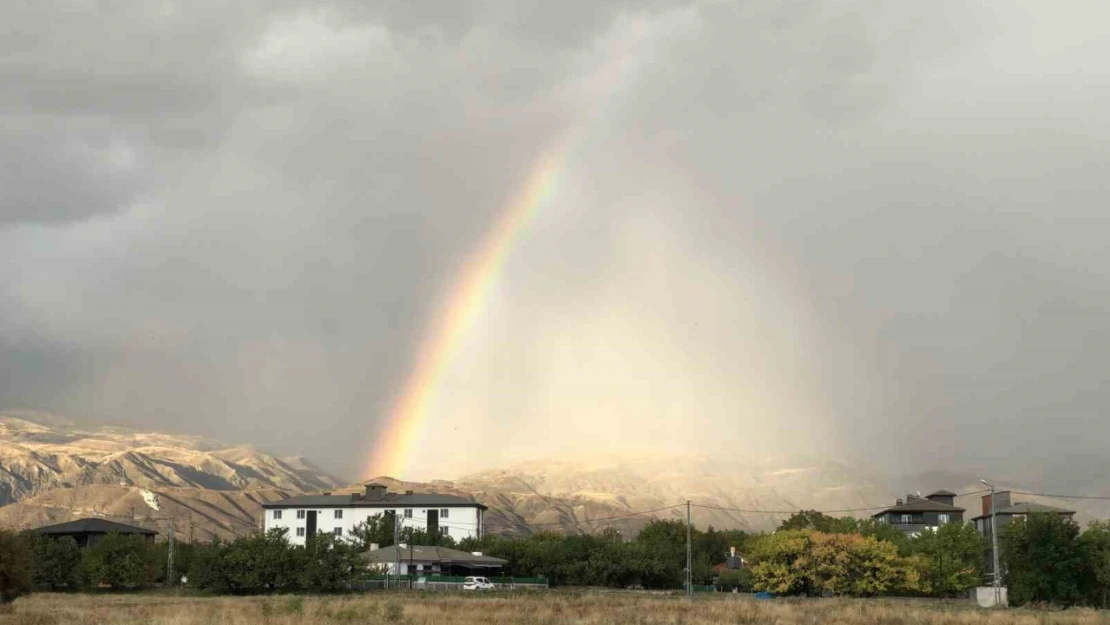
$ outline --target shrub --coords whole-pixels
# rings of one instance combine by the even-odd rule
[[[31,557],[26,539],[11,532],[0,530],[0,603],[10,602],[19,596],[31,591],[32,586]]]
[[[80,548],[72,537],[54,537],[37,534],[28,534],[27,538],[33,558],[32,575],[35,586],[52,590],[77,588],[80,584],[82,555]]]
[[[82,556],[82,567],[90,585],[95,587],[106,585],[114,589],[137,589],[152,585],[158,573],[155,546],[142,536],[110,533],[93,546],[86,549]]]

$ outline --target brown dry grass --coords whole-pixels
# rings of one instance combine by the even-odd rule
[[[209,598],[160,595],[75,595],[39,594],[21,598],[12,605],[0,607],[0,625],[310,625],[400,623],[415,625],[505,625],[522,623],[532,625],[580,624],[585,625],[723,625],[1110,625],[1110,613],[1087,610],[1044,612],[1025,610],[995,611],[980,610],[968,603],[901,600],[847,600],[833,599],[760,601],[725,595],[698,598],[691,603],[680,597],[627,594],[586,594],[558,593],[468,595],[441,593],[428,594],[379,592],[360,596],[330,597]]]

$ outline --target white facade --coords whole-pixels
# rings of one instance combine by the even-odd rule
[[[296,506],[287,507],[282,503],[269,504],[264,510],[264,526],[267,531],[273,528],[286,528],[288,538],[292,544],[304,544],[307,537],[309,512],[316,511],[316,534],[330,533],[345,537],[351,536],[353,529],[373,516],[393,512],[403,528],[427,530],[429,510],[438,513],[438,528],[457,541],[470,537],[480,538],[484,527],[484,508],[478,504],[466,505],[453,504],[437,506],[433,504],[409,506],[401,502],[384,502],[375,505],[364,501],[353,504]]]

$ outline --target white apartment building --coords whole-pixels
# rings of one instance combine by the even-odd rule
[[[375,515],[395,514],[401,527],[443,532],[456,540],[472,537],[480,538],[484,531],[484,513],[487,507],[472,500],[450,495],[405,493],[390,493],[382,484],[367,484],[364,492],[341,495],[330,494],[299,496],[264,504],[264,527],[267,531],[273,528],[287,528],[289,540],[295,544],[304,544],[307,539],[319,533],[328,533],[337,536],[349,536],[354,528]]]

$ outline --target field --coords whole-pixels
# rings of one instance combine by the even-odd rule
[[[1046,612],[1029,610],[985,611],[966,603],[901,600],[851,600],[831,599],[762,601],[726,595],[699,597],[691,603],[681,597],[626,594],[580,594],[552,592],[531,594],[493,594],[477,596],[445,593],[424,594],[388,593],[340,597],[201,598],[164,595],[83,595],[35,594],[0,608],[0,625],[307,625],[399,623],[418,625],[555,624],[717,625],[722,624],[764,625],[916,625],[1089,625],[1110,623],[1110,613],[1082,610]]]

